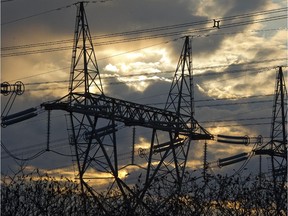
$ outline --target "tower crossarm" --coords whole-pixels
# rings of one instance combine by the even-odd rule
[[[77,113],[100,117],[98,118],[113,119],[123,123],[128,126],[139,126],[178,133],[189,137],[194,140],[205,139],[211,139],[211,135],[205,132],[204,134],[195,132],[198,123],[190,127],[182,119],[183,116],[176,115],[176,113],[163,109],[153,107],[141,104],[139,104],[98,94],[93,94],[73,93],[72,100],[65,100],[70,97],[68,96],[58,100],[41,104],[42,107],[47,110],[63,110],[68,112]],[[90,102],[85,104],[81,103],[85,98]]]

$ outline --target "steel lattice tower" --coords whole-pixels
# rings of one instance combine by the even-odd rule
[[[255,150],[255,154],[262,155],[269,155],[271,159],[272,176],[274,187],[274,195],[278,210],[284,205],[283,201],[287,199],[287,192],[284,188],[287,183],[287,88],[286,88],[284,75],[281,67],[280,67],[276,77],[275,94],[273,106],[272,119],[271,128],[270,141],[265,145]],[[285,192],[286,199],[280,196]]]
[[[273,108],[272,124],[271,131],[271,141],[269,142],[269,146],[272,153],[271,155],[272,171],[274,187],[274,194],[278,213],[280,213],[280,209],[284,207],[287,200],[287,188],[285,191],[285,184],[287,184],[287,90],[283,73],[282,68],[283,67],[279,67],[279,71],[277,75],[276,81],[275,96]],[[285,200],[282,195],[286,196]]]
[[[74,148],[78,170],[78,176],[83,192],[87,191],[93,196],[104,213],[110,211],[109,207],[98,199],[99,193],[108,199],[111,196],[119,195],[119,205],[125,208],[127,215],[132,215],[140,209],[144,208],[154,214],[161,214],[161,212],[152,212],[145,200],[146,195],[154,196],[150,190],[161,179],[172,189],[162,197],[154,197],[162,200],[163,205],[168,201],[170,196],[180,193],[190,146],[192,140],[205,140],[213,137],[197,123],[193,116],[193,86],[191,58],[191,45],[189,37],[186,37],[167,100],[165,108],[161,109],[114,98],[104,95],[91,37],[84,8],[84,1],[77,4],[77,12],[70,78],[69,94],[58,100],[41,104],[47,110],[62,110],[68,112],[70,120],[69,130],[70,143]],[[151,129],[151,137],[150,146],[144,156],[146,160],[145,175],[140,184],[135,187],[126,183],[119,175],[121,168],[118,162],[118,148],[122,145],[117,140],[118,125],[123,124],[127,126],[137,126]],[[106,174],[107,190],[99,189],[90,183],[92,179],[97,179],[96,173]]]
[[[271,155],[272,169],[274,182],[275,180],[276,182],[278,177],[283,178],[287,178],[287,89],[285,83],[284,75],[283,74],[282,67],[279,67],[279,71],[277,75],[276,84],[275,96],[273,108],[272,124],[271,131],[271,140],[269,144],[270,145],[270,149],[274,151],[274,154]]]

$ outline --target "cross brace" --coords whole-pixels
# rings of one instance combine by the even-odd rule
[[[123,100],[96,94],[73,93],[71,98],[71,94],[64,97],[58,100],[41,104],[46,110],[60,110],[94,116],[107,119],[112,119],[124,123],[128,126],[139,126],[177,133],[188,137],[193,140],[205,140],[214,138],[207,131],[200,126],[196,120],[192,126],[187,125],[182,119],[187,116],[180,115],[180,116],[173,112],[166,110]],[[203,133],[195,132],[200,128]],[[65,100],[65,98],[69,98],[70,97],[72,101]],[[86,105],[82,103],[86,99]]]

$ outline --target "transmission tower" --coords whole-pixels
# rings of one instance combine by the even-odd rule
[[[285,83],[284,75],[283,74],[282,67],[279,67],[279,71],[277,76],[276,85],[275,96],[273,108],[271,135],[270,148],[273,152],[271,155],[272,168],[273,178],[274,183],[279,180],[284,183],[287,176],[287,119],[287,91]]]
[[[280,67],[276,77],[275,96],[273,106],[272,119],[271,128],[270,141],[265,145],[255,150],[255,154],[262,155],[268,155],[271,157],[271,161],[272,175],[274,187],[274,194],[276,201],[278,207],[283,206],[283,200],[287,200],[287,193],[285,199],[280,195],[285,191],[284,187],[287,182],[287,90],[283,73],[282,67]]]
[[[186,37],[167,100],[165,108],[161,109],[114,98],[104,95],[86,15],[84,8],[84,2],[78,2],[77,11],[70,77],[69,94],[56,101],[43,103],[42,107],[49,111],[54,110],[63,110],[69,113],[70,122],[69,129],[70,144],[74,147],[79,178],[83,192],[88,191],[93,196],[104,213],[108,213],[111,208],[97,198],[98,193],[104,194],[103,188],[100,189],[91,184],[91,180],[101,178],[95,174],[108,174],[105,178],[108,185],[105,191],[105,197],[109,198],[110,195],[121,194],[121,206],[125,206],[127,213],[132,215],[141,208],[145,208],[150,211],[149,205],[145,201],[145,196],[149,193],[150,188],[162,178],[171,186],[170,196],[181,191],[191,140],[207,140],[213,137],[197,123],[193,116],[193,76],[191,68],[191,45],[189,37]],[[118,149],[121,144],[117,143],[118,125],[123,124],[127,126],[138,126],[151,129],[151,137],[150,146],[147,150],[145,176],[142,183],[136,190],[122,179],[119,174],[121,170],[118,160]],[[163,205],[167,202],[167,198],[163,198]],[[162,214],[161,211],[151,214]]]

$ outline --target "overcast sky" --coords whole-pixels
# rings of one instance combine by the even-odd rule
[[[205,1],[181,0],[115,0],[103,1],[91,1],[85,8],[98,62],[99,69],[102,76],[105,95],[113,97],[163,108],[184,40],[183,36],[189,35],[193,37],[192,41],[195,105],[195,119],[212,134],[263,136],[265,142],[269,141],[274,89],[277,66],[287,64],[287,10],[279,10],[288,6],[285,0],[244,0],[240,1],[232,0]],[[1,43],[2,48],[1,69],[2,82],[6,81],[12,84],[19,80],[25,84],[26,90],[23,95],[17,96],[10,113],[18,112],[27,108],[39,106],[43,102],[53,100],[67,94],[70,68],[72,42],[65,42],[73,37],[76,15],[75,1],[62,0],[57,1],[39,0],[3,0],[1,6]],[[3,144],[13,153],[19,157],[26,158],[46,148],[47,126],[47,113],[43,112],[33,119],[3,128],[1,136]],[[51,149],[66,154],[71,154],[64,112],[52,112],[51,128]],[[73,172],[71,158],[62,156],[48,152],[27,163],[31,168],[37,167],[48,171],[52,174],[57,171],[63,173],[62,167],[68,167],[65,172],[69,175]],[[208,161],[212,162],[220,158],[231,156],[243,152],[251,152],[253,145],[245,146],[234,146],[208,141]],[[120,153],[126,153],[121,163],[125,164],[129,161],[132,141],[132,128],[126,127],[118,138]],[[201,168],[203,157],[203,142],[196,142],[192,144],[187,166],[192,169]],[[5,153],[2,148],[2,173],[8,173],[20,165]],[[136,128],[136,145],[141,146],[150,141],[143,128]],[[250,172],[256,172],[258,163],[249,163]],[[2,109],[7,103],[9,96],[2,96]],[[220,20],[220,29],[214,27],[213,19]],[[221,169],[227,172],[238,168],[242,165]],[[103,38],[103,35],[121,33],[125,34]],[[141,34],[132,34],[131,31],[142,31]],[[144,36],[145,40],[132,40]],[[253,160],[258,162],[258,158],[254,156]],[[214,172],[221,172],[216,167]]]

